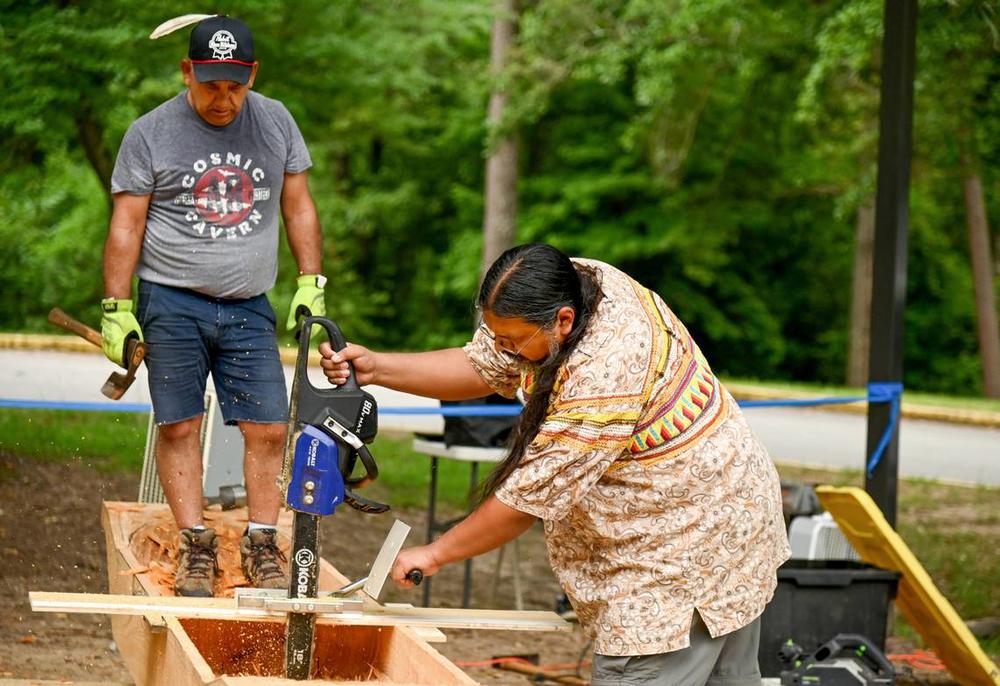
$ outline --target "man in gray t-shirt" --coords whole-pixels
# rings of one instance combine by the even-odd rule
[[[240,542],[243,571],[252,586],[287,589],[284,554],[278,549],[275,526],[282,498],[275,481],[282,464],[288,409],[284,375],[277,348],[275,314],[264,294],[276,280],[279,213],[284,217],[288,242],[300,272],[286,327],[293,328],[299,315],[325,315],[319,220],[306,182],[311,160],[295,121],[282,103],[251,92],[257,68],[250,29],[236,18],[214,15],[199,22],[190,34],[188,57],[180,66],[187,89],[134,122],[124,137],[112,177],[114,204],[104,255],[103,339],[105,355],[122,365],[126,343],[132,338],[146,341],[150,389],[158,430],[156,456],[158,475],[181,535],[175,590],[179,595],[212,596],[216,577],[218,537],[204,525],[200,440],[207,376],[211,372],[225,421],[239,426],[244,438],[249,524]],[[138,276],[139,308],[132,314],[132,275]]]

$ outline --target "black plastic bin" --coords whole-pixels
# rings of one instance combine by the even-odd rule
[[[807,654],[839,633],[854,633],[867,637],[880,651],[884,649],[890,606],[896,594],[899,573],[848,560],[808,560],[792,559],[778,569],[778,585],[774,597],[762,614],[759,660],[762,677],[778,677],[783,666],[777,655],[780,648],[788,639],[794,640]]]

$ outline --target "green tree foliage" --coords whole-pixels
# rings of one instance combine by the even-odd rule
[[[458,344],[467,336],[480,256],[484,157],[506,127],[516,124],[522,137],[518,240],[547,240],[574,254],[611,261],[661,293],[691,329],[718,371],[743,376],[841,381],[846,354],[855,211],[874,192],[882,6],[878,0],[790,3],[726,0],[535,0],[521,4],[519,41],[503,85],[510,94],[509,120],[487,130],[490,0],[344,0],[340,2],[247,0],[226,5],[254,28],[261,66],[256,89],[285,102],[300,124],[315,162],[310,181],[324,228],[330,311],[352,339],[385,348],[414,348]],[[183,88],[177,64],[186,51],[187,29],[150,42],[149,30],[179,11],[118,0],[83,3],[37,1],[0,3],[0,241],[0,329],[43,330],[45,313],[55,303],[86,318],[101,293],[100,258],[108,216],[107,175],[128,123]],[[972,150],[980,166],[992,225],[1000,223],[1000,43],[996,3],[928,0],[920,6],[906,351],[907,387],[966,393],[979,389],[972,292],[958,166],[961,144]],[[278,283],[271,296],[280,313],[292,294],[294,263],[283,247]]]
[[[905,350],[906,385],[910,387],[943,392],[979,393],[981,388],[972,282],[968,254],[960,160],[963,150],[978,162],[987,189],[988,217],[1000,217],[1000,158],[995,137],[1000,119],[996,84],[1000,81],[1000,41],[998,8],[995,2],[952,3],[945,0],[926,0],[919,5],[914,123]],[[881,27],[881,3],[855,0],[840,4],[818,32],[818,49],[799,100],[798,119],[814,133],[828,132],[828,136],[814,137],[809,148],[830,163],[821,168],[825,181],[834,190],[841,213],[853,212],[864,197],[874,193]]]

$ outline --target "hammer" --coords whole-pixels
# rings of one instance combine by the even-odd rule
[[[111,399],[116,400],[121,398],[134,381],[136,373],[146,354],[146,344],[137,340],[129,340],[126,349],[125,360],[127,364],[126,373],[112,372],[101,389],[102,394]],[[58,308],[52,308],[48,315],[48,321],[81,337],[98,347],[102,347],[102,337],[99,332],[73,318]]]

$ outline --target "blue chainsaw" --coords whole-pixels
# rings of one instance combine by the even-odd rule
[[[310,382],[307,372],[311,333],[314,326],[324,329],[334,350],[339,351],[347,345],[338,325],[326,318],[310,317],[302,321],[299,333],[299,346],[290,399],[289,426],[282,479],[287,506],[294,511],[293,535],[289,567],[289,600],[317,598],[320,554],[318,532],[320,518],[334,513],[335,508],[342,503],[366,513],[377,514],[386,512],[390,506],[359,496],[353,491],[378,478],[378,469],[374,458],[366,445],[374,440],[377,432],[377,404],[373,396],[360,388],[352,364],[348,380],[342,385],[319,389]],[[286,633],[286,678],[308,679],[311,666],[315,619],[315,612],[289,612]],[[359,476],[354,475],[359,459],[363,469]]]

